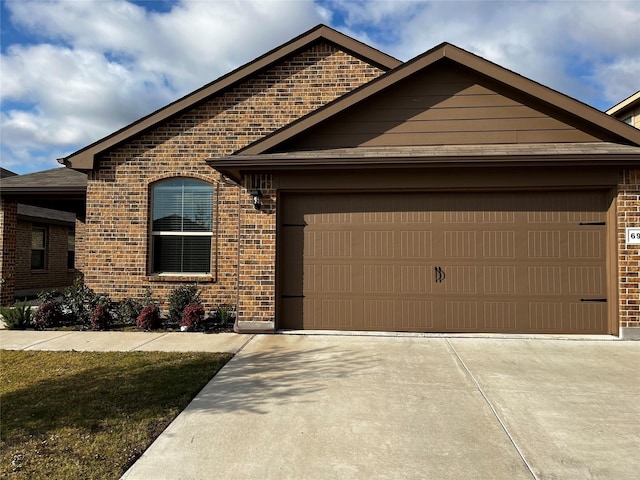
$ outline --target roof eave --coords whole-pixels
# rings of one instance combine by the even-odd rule
[[[397,156],[338,158],[319,158],[273,159],[256,156],[244,156],[240,158],[227,157],[226,159],[208,161],[209,165],[222,174],[238,182],[242,180],[242,175],[249,173],[267,172],[300,171],[313,172],[321,170],[357,170],[425,168],[495,167],[573,167],[578,166],[583,167],[592,166],[617,168],[638,165],[638,154],[595,154],[586,156],[579,154],[563,155],[543,154],[541,155],[522,155],[512,156],[500,155],[422,156],[418,155],[413,157]]]
[[[270,67],[285,58],[319,41],[324,40],[337,46],[385,70],[393,69],[402,63],[401,61],[324,25],[318,25],[286,43],[243,65],[195,91],[99,140],[68,156],[58,160],[67,167],[77,170],[85,171],[92,170],[95,166],[94,162],[97,156],[109,149],[119,145],[157,125],[205,101],[223,91]]]

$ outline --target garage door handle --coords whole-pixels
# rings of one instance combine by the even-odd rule
[[[434,268],[435,272],[435,281],[436,283],[440,283],[444,280],[446,275],[445,274],[441,267],[436,267]]]

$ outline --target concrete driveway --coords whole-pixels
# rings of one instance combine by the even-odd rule
[[[412,479],[638,479],[640,470],[640,342],[457,338],[277,335],[255,337],[233,358],[122,478],[131,479]]]

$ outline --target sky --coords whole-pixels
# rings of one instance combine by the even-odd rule
[[[327,0],[0,0],[0,166],[21,174],[58,167],[57,158],[64,157],[212,81],[322,22],[405,62],[445,40],[603,111],[640,90],[640,0],[467,1]]]

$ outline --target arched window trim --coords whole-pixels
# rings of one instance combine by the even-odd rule
[[[214,184],[199,178],[187,176],[175,176],[158,180],[150,185],[150,211],[149,224],[150,238],[149,273],[154,276],[169,277],[200,277],[211,278],[214,273],[214,262],[216,248],[215,235],[217,219],[216,196],[217,192]],[[205,218],[198,218],[198,208],[193,202],[198,200],[198,196],[209,199],[203,210]],[[166,217],[155,218],[159,208],[164,208],[167,213]],[[208,192],[197,192],[199,185],[200,189],[205,186],[209,188]],[[170,203],[177,195],[180,199],[178,204]],[[185,205],[187,196],[192,196],[190,205]],[[168,187],[162,193],[157,190],[164,187]],[[167,184],[174,183],[172,192],[172,186]]]

